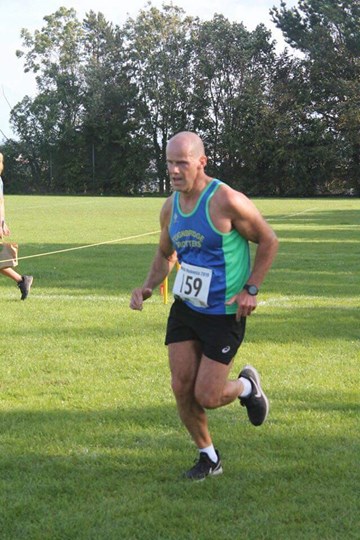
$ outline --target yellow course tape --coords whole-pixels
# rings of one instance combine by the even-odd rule
[[[33,258],[46,256],[56,254],[77,250],[89,248],[101,245],[110,244],[124,241],[131,240],[143,237],[160,233],[160,231],[153,231],[151,232],[145,233],[113,240],[106,241],[97,243],[80,246],[69,248],[48,252],[36,254],[20,257],[18,257],[18,260],[30,259]],[[9,262],[7,260],[2,262]],[[13,259],[8,259],[11,260]]]

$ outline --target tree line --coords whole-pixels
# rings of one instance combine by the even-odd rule
[[[15,193],[102,194],[137,195],[147,193],[167,194],[170,190],[165,151],[168,138],[180,130],[194,130],[204,139],[209,160],[207,172],[252,196],[311,196],[327,194],[360,194],[360,0],[300,0],[296,7],[288,8],[284,1],[271,10],[271,17],[291,47],[278,54],[270,31],[261,23],[251,32],[241,23],[231,22],[219,13],[207,22],[187,15],[182,9],[171,4],[158,9],[149,4],[134,18],[128,18],[123,26],[114,25],[101,14],[90,11],[82,21],[78,20],[75,10],[61,7],[54,14],[44,17],[45,25],[32,34],[26,29],[21,30],[22,50],[15,53],[23,61],[24,71],[36,75],[37,93],[33,98],[26,96],[11,111],[11,124],[19,139],[7,141],[0,147],[6,158],[7,191]]]

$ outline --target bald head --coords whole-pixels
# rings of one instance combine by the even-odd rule
[[[166,154],[167,166],[173,189],[185,193],[190,193],[197,189],[202,188],[208,180],[205,170],[207,159],[204,152],[204,146],[199,136],[192,132],[180,132],[170,139],[167,145]]]
[[[204,145],[200,137],[196,133],[187,131],[183,131],[178,133],[174,136],[168,141],[167,150],[172,150],[177,149],[187,153],[190,157],[197,159],[205,155]]]

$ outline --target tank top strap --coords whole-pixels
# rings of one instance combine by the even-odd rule
[[[213,195],[216,190],[223,182],[219,180],[214,178],[205,188],[201,194],[194,208],[190,213],[186,214],[181,210],[179,202],[179,198],[180,194],[179,192],[175,192],[174,196],[173,205],[173,214],[175,209],[181,215],[188,217],[192,216],[196,211],[206,209],[207,202],[209,198]]]
[[[214,194],[217,189],[222,183],[220,180],[214,178],[208,185],[206,189],[204,191],[202,195],[199,203],[199,207],[203,207],[205,209],[207,205],[209,200]]]

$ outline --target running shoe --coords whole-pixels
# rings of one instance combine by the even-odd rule
[[[249,420],[255,426],[260,426],[265,421],[269,411],[269,402],[261,387],[259,374],[255,368],[249,365],[246,365],[239,374],[239,378],[243,377],[247,379],[251,382],[252,390],[250,395],[246,397],[239,397],[241,405],[246,407]]]
[[[21,292],[21,300],[25,300],[27,297],[30,291],[31,286],[33,281],[33,276],[24,275],[23,277],[22,275],[22,279],[19,283],[18,281],[18,286]]]
[[[223,473],[222,465],[218,451],[216,449],[217,459],[217,463],[213,462],[205,452],[200,452],[200,455],[194,466],[184,474],[185,478],[195,481],[200,481],[204,480],[208,476],[215,476],[219,475]]]

